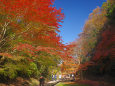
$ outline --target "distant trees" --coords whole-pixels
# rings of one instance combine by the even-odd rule
[[[115,1],[113,0],[107,0],[107,2],[104,2],[101,8],[99,7],[98,7],[95,9],[93,11],[89,16],[88,19],[85,24],[83,28],[83,32],[79,35],[79,39],[78,39],[72,44],[76,44],[75,51],[74,51],[77,55],[78,58],[81,58],[81,64],[80,69],[84,69],[85,68],[88,72],[89,74],[93,72],[93,74],[106,73],[110,74],[113,70],[114,72],[113,64],[114,66],[114,59],[115,55],[112,53],[115,53],[115,45],[114,47],[115,42],[114,38],[115,26],[114,27],[115,21]],[[92,68],[91,65],[96,68],[91,70],[90,69]],[[89,64],[86,65],[87,61],[88,63],[89,61]],[[92,63],[90,64],[90,61]]]

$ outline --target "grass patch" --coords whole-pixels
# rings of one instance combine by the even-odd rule
[[[87,86],[89,85],[79,84],[69,84],[63,83],[59,83],[55,86]]]

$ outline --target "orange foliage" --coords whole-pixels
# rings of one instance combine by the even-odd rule
[[[0,53],[1,56],[6,56],[4,57],[12,58],[12,55],[8,53]]]

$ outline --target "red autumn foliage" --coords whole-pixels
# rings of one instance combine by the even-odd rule
[[[83,64],[80,64],[79,69],[80,70],[87,70],[88,65],[89,66],[91,66],[95,65],[95,63],[91,61],[88,61]]]
[[[23,43],[25,44],[20,43],[13,49],[15,50],[23,52],[27,54],[31,54],[29,55],[39,58],[39,54],[38,56],[37,52],[42,51],[48,53],[52,55],[58,55],[62,58],[60,59],[71,61],[69,60],[74,60],[74,59],[71,55],[71,53],[67,51],[69,48],[69,46],[67,46],[61,45],[60,47],[56,48],[48,47],[40,46],[36,46],[36,47],[29,44]],[[65,50],[63,49],[68,48]],[[71,48],[71,47],[70,46],[70,48]]]
[[[97,46],[94,58],[92,59],[95,61],[99,60],[100,59],[107,58],[105,57],[110,56],[110,58],[115,58],[115,33],[114,35],[115,30],[114,26],[112,26],[110,27],[103,32],[102,35],[102,40],[100,42]]]
[[[39,54],[38,56],[37,52],[42,51],[43,51],[52,55],[61,55],[59,56],[63,59],[67,59],[67,54],[64,53],[63,50],[60,50],[55,48],[47,47],[39,46],[35,47],[29,44],[24,44],[20,43],[13,49],[15,50],[23,52],[27,54],[30,54],[35,57],[39,57]]]
[[[61,9],[57,10],[56,7],[52,7],[54,0],[0,0],[0,6],[1,12],[8,14],[11,17],[15,17],[19,16],[18,17],[20,16],[21,18],[27,20],[25,21],[39,22],[43,24],[48,24],[46,25],[58,27],[60,26],[59,22],[62,22],[62,20],[64,16],[64,15],[65,14],[61,13]]]

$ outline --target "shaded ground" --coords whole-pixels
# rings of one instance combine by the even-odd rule
[[[114,83],[110,83],[102,81],[98,81],[88,80],[79,80],[81,81],[77,81],[77,83],[88,84],[86,85],[93,86],[115,86],[115,84]]]
[[[33,78],[28,79],[24,79],[24,78],[19,77],[17,78],[15,79],[17,80],[13,80],[9,82],[4,83],[0,83],[0,86],[38,86],[39,84],[38,80]]]

